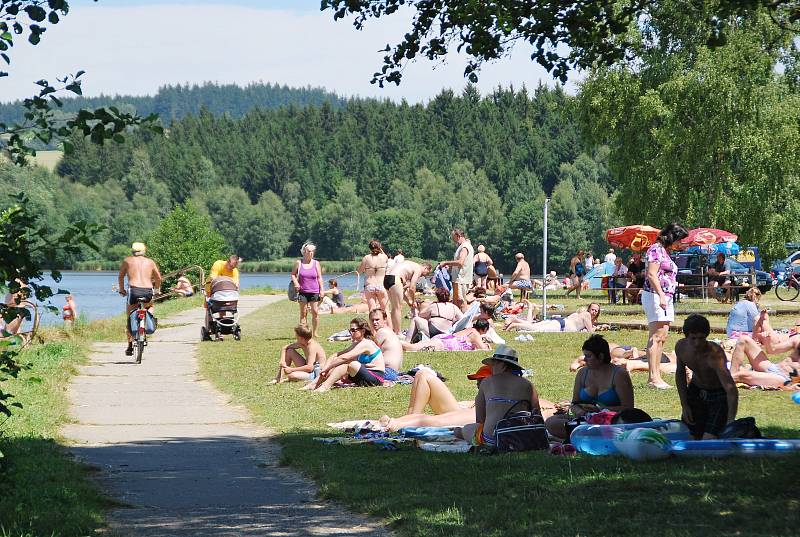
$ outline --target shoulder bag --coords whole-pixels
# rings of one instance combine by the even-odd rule
[[[530,411],[519,411],[512,413],[513,409],[520,403],[525,402],[532,409],[530,401],[520,401],[508,409],[503,419],[497,422],[495,430],[495,436],[496,450],[501,453],[549,449],[549,442],[543,417],[538,413],[534,413]]]

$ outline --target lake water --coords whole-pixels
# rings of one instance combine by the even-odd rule
[[[87,316],[91,320],[112,317],[124,311],[123,298],[111,289],[117,284],[118,272],[80,272],[64,271],[60,282],[54,282],[48,275],[39,283],[50,286],[54,291],[58,289],[68,290],[74,297],[79,314]],[[288,273],[241,273],[240,278],[241,289],[269,286],[276,289],[286,290],[290,277]],[[335,275],[325,275],[324,279],[327,287],[327,279],[336,278],[341,289],[346,290],[355,290],[357,286],[356,275],[341,276]],[[42,309],[42,324],[55,324],[61,322],[61,317]],[[64,295],[58,295],[51,298],[51,303],[60,309],[65,303]]]

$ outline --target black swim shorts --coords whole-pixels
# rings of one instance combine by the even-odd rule
[[[693,436],[699,440],[706,433],[717,436],[723,431],[727,423],[728,407],[727,394],[724,389],[709,390],[703,389],[690,382],[687,391],[687,401],[692,413],[693,424],[687,424]]]
[[[394,275],[385,275],[383,281],[383,285],[384,287],[387,291],[396,284],[396,276]]]
[[[128,290],[128,305],[137,305],[140,298],[144,298],[146,304],[151,302],[153,297],[153,288],[145,288],[130,286]]]
[[[313,302],[320,302],[320,297],[319,293],[314,293],[298,292],[298,301],[306,303]]]
[[[366,387],[382,386],[384,380],[385,372],[383,371],[370,370],[362,364],[358,364],[360,365],[358,372],[354,375],[350,375],[349,377],[357,386]]]

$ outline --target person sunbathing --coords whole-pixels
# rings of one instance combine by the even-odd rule
[[[769,315],[763,310],[754,324],[752,337],[741,333],[737,339],[731,358],[731,372],[736,382],[752,385],[779,387],[791,382],[793,371],[798,368],[797,350],[800,345],[800,335],[793,335],[774,331],[769,322]],[[778,362],[772,362],[767,355],[781,354],[792,351],[793,358],[788,358]],[[749,371],[742,368],[745,356],[753,370]]]
[[[600,335],[591,335],[582,346],[586,366],[577,372],[573,388],[572,401],[569,413],[554,415],[546,421],[547,430],[552,435],[559,438],[568,438],[566,425],[572,417],[579,417],[605,409],[619,411],[634,407],[634,393],[630,377],[626,369],[612,363],[610,347],[607,341]]]
[[[607,325],[597,325],[596,323],[600,313],[600,305],[596,303],[591,303],[586,311],[581,308],[565,318],[561,317],[535,322],[513,318],[506,322],[504,329],[509,330],[536,332],[593,332],[607,327]]]
[[[624,366],[629,373],[636,371],[648,371],[648,366],[646,354],[642,353],[638,348],[630,346],[624,346],[614,343],[609,342],[609,346],[611,354],[612,363],[620,366]],[[662,353],[661,363],[660,366],[662,373],[674,373],[675,369],[675,358],[674,353]],[[574,372],[586,365],[584,354],[575,359],[570,366],[570,371]]]
[[[360,303],[338,307],[331,297],[323,297],[323,298],[319,311],[320,313],[341,314],[346,314],[369,313],[369,306],[363,296]]]
[[[391,418],[386,414],[379,419],[380,424],[389,431],[396,431],[405,427],[434,427],[461,426],[475,422],[474,400],[468,401],[457,401],[445,384],[436,374],[429,370],[421,369],[416,374],[413,381],[409,403],[406,415],[395,418]],[[474,373],[466,376],[470,380],[476,380],[479,387],[483,380],[492,374],[491,366],[484,365]],[[429,406],[434,415],[426,414],[425,409]]]
[[[281,350],[279,361],[279,367],[276,377],[268,384],[277,384],[289,381],[310,381],[315,379],[314,368],[316,362],[322,368],[326,362],[325,352],[318,342],[313,339],[311,331],[304,325],[299,325],[294,328],[296,341],[284,346]]]
[[[476,319],[474,326],[452,334],[438,334],[429,339],[414,343],[402,342],[403,350],[412,352],[429,349],[436,351],[463,351],[486,350],[490,349],[489,345],[484,339],[489,330],[490,326],[488,321],[484,319]]]
[[[349,331],[351,336],[352,344],[344,350],[333,354],[329,357],[325,366],[321,369],[319,378],[300,389],[321,392],[328,391],[337,382],[345,376],[358,386],[367,387],[379,386],[383,385],[385,374],[385,364],[381,348],[372,340],[372,332],[367,321],[362,318],[353,318],[350,323]]]
[[[540,413],[540,402],[536,389],[531,382],[520,376],[523,368],[519,363],[517,350],[500,344],[491,357],[482,360],[484,364],[491,365],[493,374],[483,382],[475,399],[475,422],[454,430],[455,437],[469,441],[475,445],[495,445],[495,430],[497,422],[505,417],[511,409],[520,411],[527,410],[533,413]]]

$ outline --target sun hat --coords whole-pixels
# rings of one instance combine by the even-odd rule
[[[144,254],[146,251],[146,247],[144,243],[142,242],[134,242],[131,246],[131,248],[132,252],[137,253]]]
[[[520,370],[524,369],[519,363],[518,352],[510,346],[504,345],[499,345],[494,351],[493,355],[482,360],[483,364],[491,365],[492,360],[496,360],[505,362]]]
[[[486,365],[482,365],[476,372],[472,374],[468,374],[467,377],[470,380],[481,380],[493,375],[491,365]]]

